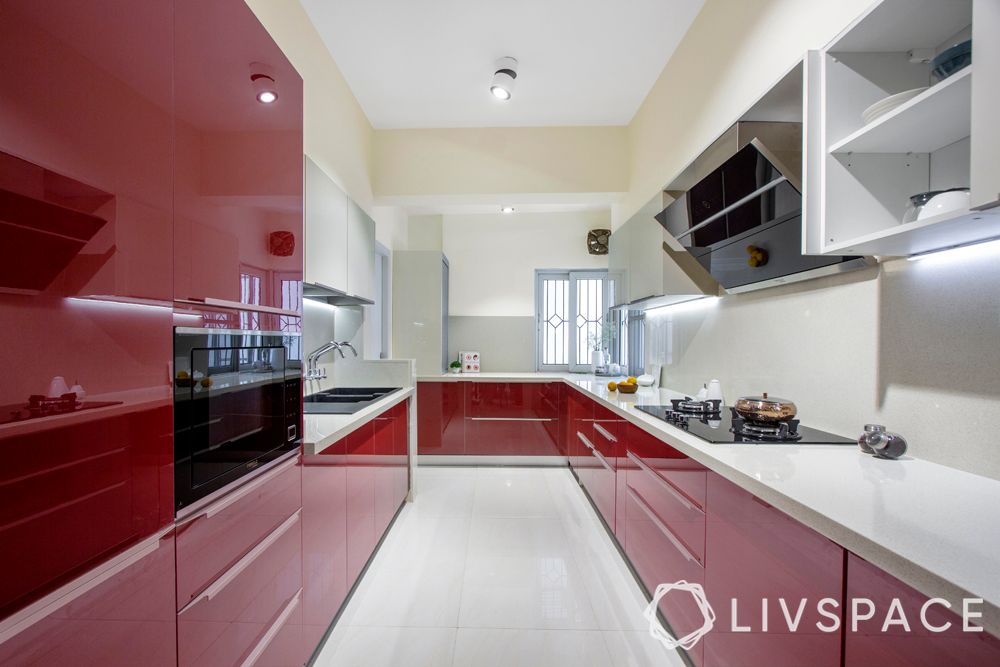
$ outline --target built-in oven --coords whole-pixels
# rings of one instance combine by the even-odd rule
[[[298,449],[301,439],[301,339],[298,333],[175,327],[174,341],[174,408],[175,511],[180,514],[187,508],[252,474],[269,463]]]

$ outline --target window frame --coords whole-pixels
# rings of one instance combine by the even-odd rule
[[[607,321],[611,300],[620,283],[618,276],[605,269],[580,269],[576,270],[558,269],[536,269],[535,274],[535,331],[534,342],[535,370],[542,372],[551,371],[584,372],[592,371],[589,361],[582,364],[577,362],[578,352],[576,330],[577,285],[580,280],[602,280],[602,299],[605,306],[602,321]],[[564,279],[569,281],[568,298],[568,307],[566,323],[569,328],[567,354],[568,364],[544,364],[542,356],[544,347],[543,340],[544,325],[543,316],[543,282],[552,279]]]

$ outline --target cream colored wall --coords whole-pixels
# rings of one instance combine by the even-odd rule
[[[545,128],[497,128],[376,130],[373,142],[373,182],[375,194],[380,197],[423,195],[476,195],[516,193],[597,193],[624,192],[628,186],[628,165],[624,127],[550,127]]]
[[[823,47],[871,4],[873,0],[707,0],[700,12],[627,128],[630,180],[628,192],[615,214],[615,227],[625,221],[658,192],[802,58],[807,50]]]
[[[587,211],[571,213],[527,213],[479,215],[443,215],[443,250],[450,263],[450,287],[449,316],[534,316],[534,273],[536,269],[602,269],[607,267],[607,256],[591,256],[586,249],[586,231],[596,228],[606,228],[610,221],[610,213],[606,211]]]

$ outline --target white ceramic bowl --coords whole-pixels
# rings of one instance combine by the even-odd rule
[[[922,87],[905,91],[885,98],[873,104],[862,112],[862,119],[864,124],[868,124],[903,104],[928,89],[928,87]]]
[[[952,191],[944,192],[933,197],[920,210],[916,220],[921,220],[951,212],[956,211],[968,210],[970,205],[970,192],[967,190]]]

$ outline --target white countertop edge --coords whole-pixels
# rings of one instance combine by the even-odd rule
[[[338,441],[369,421],[414,395],[415,387],[405,387],[386,396],[353,414],[304,414],[305,436],[303,440],[303,451],[305,455],[309,456],[321,453],[332,444]],[[323,435],[313,443],[308,438],[318,431]]]
[[[930,597],[944,598],[960,609],[962,597],[983,598],[981,625],[992,634],[1000,637],[1000,572],[987,563],[981,568],[943,557],[944,544],[929,542],[924,553],[911,546],[897,544],[911,535],[874,534],[851,525],[849,515],[838,520],[803,497],[797,497],[756,478],[719,457],[731,452],[750,453],[748,446],[711,444],[649,415],[628,407],[649,402],[657,388],[645,388],[635,395],[615,395],[615,401],[607,400],[606,382],[614,379],[567,373],[480,373],[482,374],[418,376],[418,381],[474,381],[545,382],[562,381],[622,417],[845,548]],[[820,455],[824,451],[841,451],[846,457],[845,462],[871,459],[876,465],[895,466],[904,465],[917,466],[925,473],[942,472],[964,483],[989,486],[995,484],[1000,498],[1000,482],[939,464],[912,458],[906,461],[878,461],[849,446],[754,445],[755,450],[766,455],[767,451],[797,451],[801,456]],[[923,488],[944,503],[954,505],[954,511],[943,511],[943,515],[969,514],[970,510],[963,502],[963,497],[941,489],[931,491]],[[928,518],[915,512],[914,516],[893,516],[893,521],[921,524]],[[852,493],[847,483],[843,484],[844,494]],[[979,507],[975,511],[980,514],[991,508]],[[943,564],[930,564],[928,560],[943,560]],[[681,394],[664,390],[678,398]],[[993,518],[1000,523],[1000,512]],[[969,553],[974,555],[976,550],[970,546]]]

